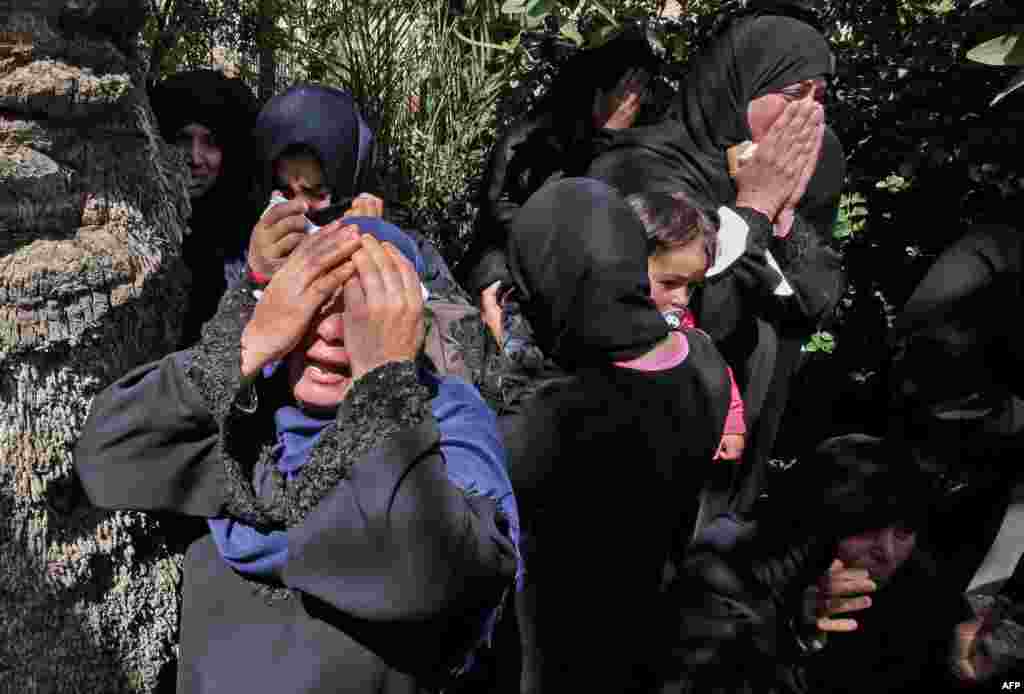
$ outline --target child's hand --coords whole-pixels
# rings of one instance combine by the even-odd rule
[[[742,456],[745,445],[745,434],[725,434],[717,450],[713,459],[731,461],[739,460]]]

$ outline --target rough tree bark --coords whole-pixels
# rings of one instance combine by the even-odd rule
[[[107,513],[91,509],[72,476],[71,449],[94,394],[131,367],[170,351],[178,336],[184,282],[179,249],[188,209],[182,161],[157,139],[134,48],[135,38],[145,16],[145,0],[0,0],[0,692],[155,692],[162,671],[173,659],[180,560],[162,523],[135,513]]]

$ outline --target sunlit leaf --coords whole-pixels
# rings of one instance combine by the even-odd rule
[[[550,13],[557,5],[557,0],[526,0],[526,12],[529,17],[536,18],[542,17]]]
[[[1024,65],[1024,42],[1020,41],[1021,34],[1015,33],[1000,36],[985,42],[970,50],[967,55],[970,60],[989,65],[1001,66],[1006,65]]]

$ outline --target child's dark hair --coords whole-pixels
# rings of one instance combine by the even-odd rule
[[[649,256],[666,249],[688,243],[703,233],[704,245],[709,265],[713,264],[717,250],[717,227],[706,212],[699,207],[684,193],[643,192],[627,196],[626,201],[641,220],[647,234],[647,248]]]

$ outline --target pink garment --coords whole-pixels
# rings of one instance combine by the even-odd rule
[[[689,351],[689,346],[685,336],[680,332],[674,331],[669,334],[673,341],[670,349],[666,350],[661,354],[648,355],[629,361],[615,362],[615,366],[649,372],[666,370],[676,367],[684,361]]]
[[[729,407],[725,422],[723,434],[740,434],[745,435],[746,431],[744,413],[745,413],[744,406],[738,387],[731,368],[727,366],[727,369],[731,384],[731,398]]]

